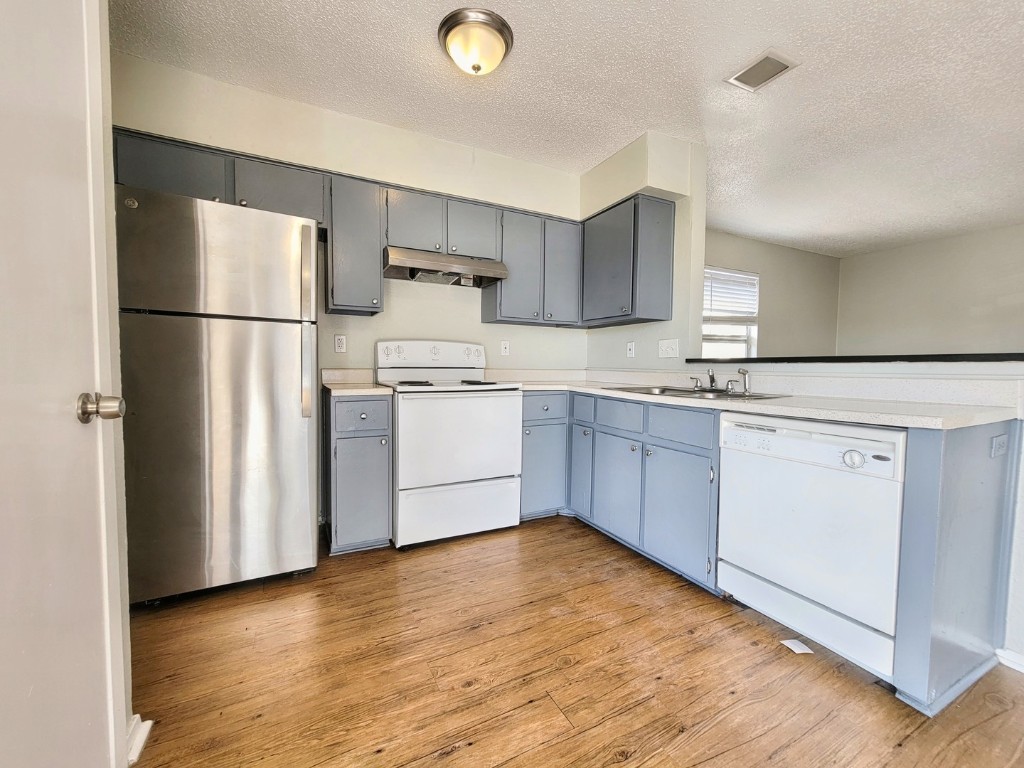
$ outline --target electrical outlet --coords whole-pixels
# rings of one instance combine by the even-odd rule
[[[666,339],[658,341],[659,358],[679,358],[679,339]]]
[[[635,341],[628,341],[626,347],[626,354],[627,358],[635,358]]]
[[[502,340],[500,343],[500,356],[510,356],[510,341]]]
[[[347,338],[345,335],[337,334],[334,337],[334,349],[335,353],[342,354],[347,352]]]
[[[1008,449],[1008,436],[1004,434],[996,436],[991,439],[990,457],[993,458],[1007,454]]]

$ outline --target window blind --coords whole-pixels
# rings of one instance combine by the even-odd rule
[[[759,276],[754,274],[712,267],[706,267],[704,273],[703,319],[708,322],[756,323],[758,310]]]

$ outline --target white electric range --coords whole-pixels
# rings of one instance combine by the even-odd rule
[[[402,340],[376,343],[376,381],[394,389],[394,441],[395,473],[393,543],[397,547],[519,524],[521,459],[522,396],[520,384],[484,381],[486,358],[483,345],[458,342]]]

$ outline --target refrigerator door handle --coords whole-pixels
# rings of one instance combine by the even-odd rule
[[[300,319],[306,321],[312,321],[312,284],[313,280],[312,265],[312,253],[314,238],[314,232],[312,227],[308,225],[301,225],[301,284],[300,307]]]
[[[310,418],[312,414],[312,367],[313,363],[312,338],[312,327],[310,323],[301,323],[301,357],[300,361],[301,375],[301,410],[303,418]]]

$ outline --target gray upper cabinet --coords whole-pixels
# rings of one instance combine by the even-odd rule
[[[436,195],[388,188],[386,192],[386,233],[388,245],[414,249],[440,252],[445,247],[444,228],[444,199]]]
[[[329,182],[324,174],[266,162],[236,158],[235,163],[235,202],[239,205],[312,219],[325,224],[325,183],[329,191]]]
[[[503,322],[529,324],[576,325],[579,321],[581,258],[580,225],[506,210],[502,215],[501,238],[502,260],[508,268],[510,277],[482,289],[481,318],[483,322]]]
[[[711,458],[659,446],[647,445],[645,449],[644,468],[644,493],[642,550],[699,583],[708,584],[710,576],[709,527],[711,523]]]
[[[449,199],[446,201],[447,211],[447,230],[446,249],[451,254],[483,259],[495,260],[499,259],[499,211],[492,206]]]
[[[584,324],[594,326],[671,319],[674,210],[673,203],[640,195],[625,201],[585,221],[583,227],[583,266],[582,295]]]
[[[582,262],[581,243],[581,224],[546,219],[544,227],[543,317],[545,321],[563,324],[577,324],[580,319],[580,294]]]
[[[116,181],[122,184],[189,197],[222,201],[228,201],[228,181],[231,158],[212,152],[136,136],[115,134],[116,167]]]
[[[592,500],[592,519],[595,524],[630,545],[639,547],[642,480],[642,444],[638,441],[597,431],[594,446]]]
[[[331,180],[331,234],[332,244],[327,285],[327,308],[329,312],[367,315],[383,310],[382,253],[380,218],[382,193],[378,184],[342,176],[333,176]]]

